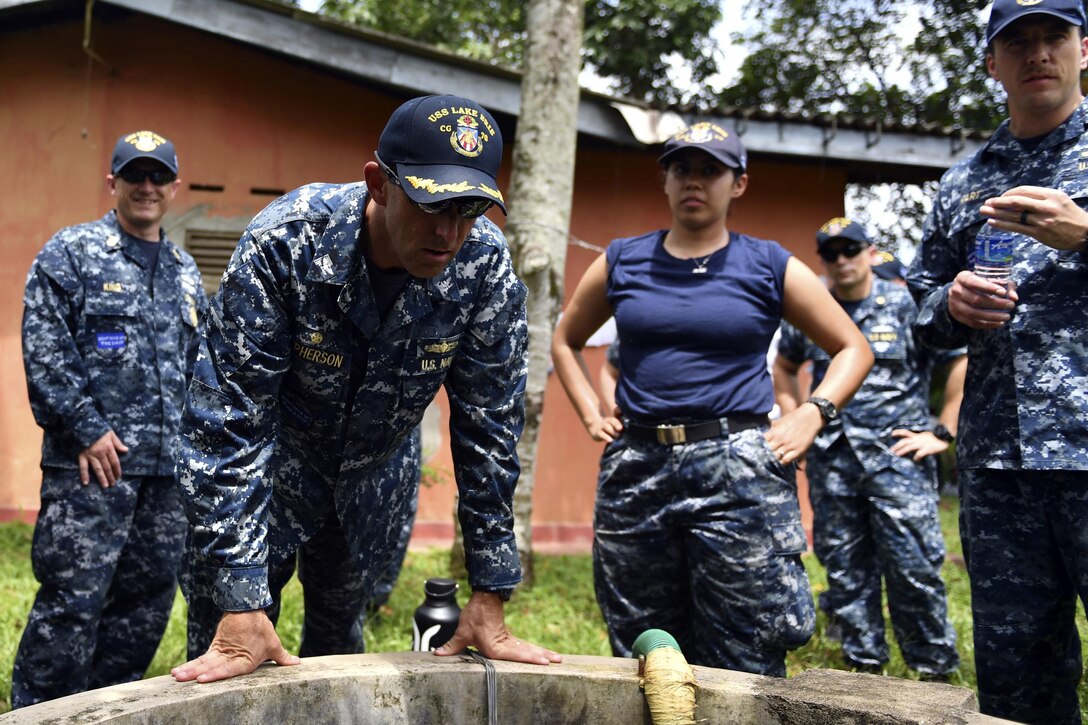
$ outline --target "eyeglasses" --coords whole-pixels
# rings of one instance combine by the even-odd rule
[[[136,168],[130,168],[126,167],[118,172],[117,176],[121,178],[128,183],[135,185],[142,184],[145,179],[150,179],[153,185],[157,186],[161,186],[174,182],[177,177],[175,173],[167,170],[151,170]]]
[[[456,204],[459,215],[465,219],[474,219],[480,217],[492,207],[494,202],[481,198],[459,201],[455,199],[448,199],[436,202],[416,202],[405,192],[406,196],[412,204],[427,214],[435,215],[443,213],[449,209],[452,205]],[[379,158],[375,156],[379,166],[390,182],[404,191],[403,184],[397,175]]]
[[[832,263],[836,261],[840,255],[844,255],[848,258],[855,257],[869,245],[857,241],[853,241],[841,247],[834,247],[826,246],[818,250],[818,254],[822,260],[828,263]]]

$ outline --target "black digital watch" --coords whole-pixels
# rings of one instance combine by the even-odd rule
[[[956,437],[942,424],[938,423],[933,429],[932,434],[939,439],[947,443],[953,443]]]
[[[839,412],[835,405],[829,400],[821,397],[811,396],[806,402],[811,403],[817,407],[825,423],[829,423],[835,420],[839,417]]]

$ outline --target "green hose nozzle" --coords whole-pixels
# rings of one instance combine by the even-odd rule
[[[636,640],[632,648],[633,655],[640,660],[640,681],[654,725],[693,725],[696,704],[694,675],[674,637],[664,630],[653,629],[643,632]]]
[[[654,650],[663,647],[669,647],[680,652],[680,648],[674,637],[666,631],[659,629],[650,629],[645,631],[635,640],[632,650],[633,656],[637,658],[642,655],[647,655]]]

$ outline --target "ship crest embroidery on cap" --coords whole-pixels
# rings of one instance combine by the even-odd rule
[[[851,224],[849,219],[841,217],[837,217],[830,220],[823,225],[819,230],[830,237],[835,237],[842,233],[845,228]]]
[[[675,138],[677,140],[695,144],[708,143],[718,140],[724,140],[729,138],[729,133],[721,127],[713,123],[707,122],[700,122],[679,133]]]
[[[456,127],[451,134],[450,139],[451,144],[456,151],[464,156],[473,157],[479,156],[483,152],[485,136],[481,135],[479,128],[479,122],[469,114],[463,114],[457,117]]]
[[[154,132],[148,131],[139,131],[126,136],[124,141],[130,144],[141,152],[152,152],[159,146],[167,142],[165,139]]]

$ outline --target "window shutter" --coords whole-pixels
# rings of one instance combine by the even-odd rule
[[[201,273],[205,290],[209,296],[218,290],[222,276],[239,240],[240,232],[222,232],[199,230],[192,230],[188,233],[186,249],[194,258]]]

